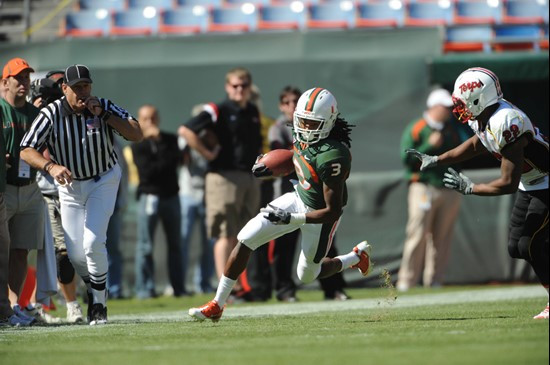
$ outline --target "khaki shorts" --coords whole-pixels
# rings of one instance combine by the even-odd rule
[[[56,253],[60,251],[66,251],[64,232],[62,226],[61,218],[60,213],[60,207],[59,198],[55,196],[44,196],[44,200],[48,206],[48,212],[50,220],[53,239],[55,250]]]
[[[44,201],[37,184],[35,183],[26,186],[18,187],[8,184],[4,195],[8,222],[8,226],[10,237],[10,249],[42,249],[44,238]]]
[[[241,228],[254,216],[258,213],[260,202],[260,181],[250,173],[236,170],[229,171],[211,172],[206,174],[205,185],[205,194],[207,229],[210,238],[217,238],[236,237]]]

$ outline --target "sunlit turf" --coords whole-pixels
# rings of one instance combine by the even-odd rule
[[[467,290],[482,291],[488,287],[452,287],[434,291],[418,289],[399,295],[389,289],[353,289],[348,292],[355,299],[372,299],[381,303],[380,307],[367,309],[346,309],[346,304],[338,303],[344,310],[292,314],[292,309],[307,305],[322,308],[322,292],[314,290],[299,291],[300,302],[287,306],[289,312],[284,315],[247,315],[247,311],[262,310],[263,303],[232,305],[225,311],[229,314],[217,323],[190,321],[186,313],[189,307],[202,304],[210,299],[212,295],[200,295],[182,298],[160,298],[140,301],[136,299],[109,301],[110,324],[99,327],[80,325],[42,326],[28,329],[0,328],[0,364],[130,364],[134,365],[149,364],[304,364],[412,364],[548,364],[548,321],[534,321],[531,317],[542,309],[544,297],[516,299],[470,303],[400,307],[392,304],[397,295],[397,303],[407,297],[450,293]],[[62,308],[53,314],[64,316]],[[168,320],[164,313],[174,314]],[[237,312],[239,316],[228,315]]]

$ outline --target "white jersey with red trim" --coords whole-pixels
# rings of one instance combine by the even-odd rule
[[[491,152],[497,159],[501,160],[502,156],[501,152],[504,147],[518,139],[522,135],[527,133],[532,136],[528,145],[524,150],[524,164],[519,189],[525,191],[539,190],[548,188],[548,154],[549,148],[548,139],[532,123],[525,113],[506,100],[502,99],[499,103],[499,107],[489,119],[487,126],[484,130],[480,130],[477,120],[473,120],[469,121],[469,125],[478,137],[487,150]]]

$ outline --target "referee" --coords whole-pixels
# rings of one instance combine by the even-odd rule
[[[125,110],[108,100],[91,95],[92,81],[88,67],[81,65],[71,65],[65,70],[62,88],[64,96],[41,109],[30,129],[25,135],[21,143],[21,158],[35,168],[40,169],[52,176],[58,186],[62,223],[66,238],[67,253],[75,269],[87,285],[88,291],[88,320],[91,325],[107,323],[106,290],[106,282],[108,267],[107,251],[105,246],[108,223],[113,211],[122,171],[117,161],[118,157],[114,149],[114,133],[118,134],[130,141],[141,141],[142,134],[138,121]],[[50,162],[39,152],[46,145],[52,158]]]

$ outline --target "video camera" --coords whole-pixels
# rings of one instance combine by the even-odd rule
[[[31,83],[30,92],[30,102],[33,103],[37,98],[42,98],[39,108],[41,108],[58,99],[62,97],[63,93],[61,88],[60,81],[54,81],[48,78],[44,78],[35,80]]]

